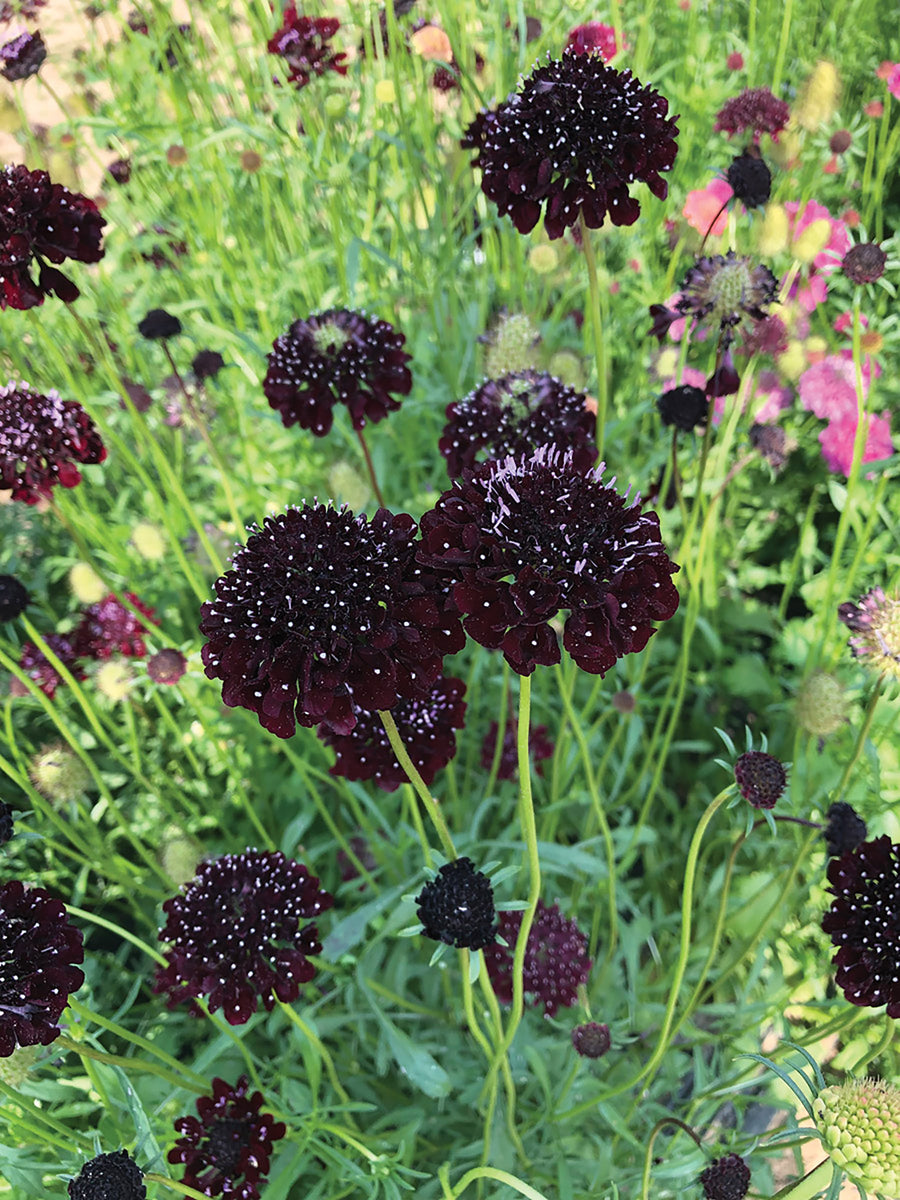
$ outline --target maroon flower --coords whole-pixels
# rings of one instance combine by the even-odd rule
[[[521,234],[534,228],[544,208],[544,225],[549,238],[558,238],[583,215],[587,227],[599,228],[607,214],[614,225],[630,225],[639,217],[640,205],[627,189],[635,181],[643,181],[658,198],[666,198],[667,185],[661,173],[671,170],[676,154],[676,119],[667,117],[668,103],[659,93],[636,80],[628,70],[620,72],[604,64],[601,54],[582,54],[568,48],[561,59],[536,68],[520,89],[494,110],[478,114],[466,132],[461,145],[478,150],[474,165],[482,169],[482,191],[497,204],[500,215],[509,214]]]
[[[284,10],[282,26],[270,39],[267,45],[268,52],[285,58],[289,68],[288,82],[295,84],[298,90],[306,86],[314,76],[321,76],[331,69],[342,76],[347,74],[346,53],[336,51],[328,44],[341,25],[337,18],[313,18],[306,16],[298,16],[295,4],[291,1]]]
[[[492,944],[497,935],[498,929],[491,882],[487,875],[475,869],[471,859],[463,857],[441,866],[435,878],[426,884],[415,900],[418,918],[422,923],[424,936],[452,946],[478,951]]]
[[[121,186],[128,183],[131,177],[132,164],[130,160],[121,158],[111,162],[107,168],[108,173],[114,182]]]
[[[60,1034],[59,1020],[68,1002],[68,996],[83,985],[85,975],[75,964],[83,962],[82,933],[68,922],[64,905],[40,887],[27,888],[17,879],[0,886],[0,1057],[9,1057],[18,1046],[48,1045]]]
[[[456,730],[463,727],[466,704],[464,700],[465,685],[460,679],[441,677],[436,681],[427,697],[418,699],[401,700],[391,712],[408,755],[428,786],[438,773],[456,754]],[[335,750],[337,760],[329,773],[351,780],[373,780],[383,790],[393,792],[408,778],[395,756],[377,712],[355,708],[356,724],[350,734],[338,735],[323,725],[318,732],[320,739]]]
[[[551,665],[560,661],[560,648],[549,622],[562,608],[568,611],[562,644],[583,670],[602,675],[623,655],[643,649],[654,630],[652,621],[670,619],[678,606],[678,595],[670,577],[676,570],[659,540],[659,521],[655,513],[641,513],[638,500],[626,506],[626,499],[602,481],[602,468],[579,472],[572,466],[572,455],[542,446],[531,457],[489,462],[467,472],[422,519],[423,544],[417,559],[452,586],[452,599],[465,620],[465,631],[486,648],[501,649],[509,665],[520,674],[530,674],[538,664]]]
[[[194,357],[191,366],[195,379],[199,382],[215,377],[225,364],[225,360],[219,352],[208,349],[200,350]]]
[[[12,490],[12,499],[35,505],[42,497],[47,499],[56,483],[70,489],[82,480],[77,464],[97,464],[105,461],[106,449],[91,419],[78,402],[62,400],[54,389],[45,395],[34,391],[25,383],[11,382],[0,388],[0,488]]]
[[[407,364],[411,357],[401,349],[406,338],[388,323],[355,311],[334,309],[295,321],[284,335],[278,336],[268,357],[268,368],[262,387],[271,407],[279,412],[286,428],[296,423],[322,437],[331,430],[334,404],[346,404],[355,430],[362,430],[368,421],[376,423],[401,406],[392,394],[408,395],[413,381]]]
[[[596,462],[595,420],[586,407],[586,396],[547,373],[527,370],[504,375],[499,380],[488,380],[462,400],[450,404],[446,411],[447,420],[439,444],[440,452],[445,456],[450,479],[460,477],[464,468],[474,467],[482,451],[488,451],[483,457],[494,460],[529,454],[542,445],[555,445],[561,450],[571,447],[575,469],[588,471]]]
[[[372,711],[392,708],[402,699],[426,698],[441,670],[443,655],[463,648],[464,640],[457,616],[446,615],[447,600],[431,576],[416,565],[416,525],[410,516],[379,509],[372,520],[317,503],[266,518],[232,559],[232,569],[216,581],[216,599],[202,606],[200,631],[208,640],[201,653],[208,677],[222,679],[225,705],[245,707],[258,714],[261,725],[282,738],[293,735],[296,721],[305,726],[325,724],[339,734],[349,733],[356,725],[354,706]]]
[[[587,957],[588,941],[575,922],[562,916],[556,903],[548,908],[539,900],[526,947],[523,974],[524,991],[531,994],[533,1006],[543,1002],[546,1016],[554,1016],[559,1006],[570,1006],[576,1002],[578,986],[586,982],[593,961]],[[485,949],[487,967],[497,998],[504,1003],[511,1003],[513,994],[512,970],[514,950],[522,920],[521,910],[500,913],[499,932],[507,943],[507,948],[497,943]]]
[[[31,641],[22,645],[19,664],[20,668],[40,689],[51,700],[63,680],[56,668],[43,653]],[[65,636],[58,634],[49,634],[44,639],[50,649],[67,669],[78,679],[84,678],[83,672],[77,669],[78,655],[71,641]],[[10,693],[15,696],[23,696],[28,694],[27,690],[18,679],[13,678],[10,685]]]
[[[862,285],[874,282],[883,276],[888,256],[877,243],[862,243],[851,246],[841,261],[841,268],[846,277],[856,284]]]
[[[228,854],[200,864],[194,877],[179,894],[162,904],[168,920],[158,936],[172,945],[165,953],[167,967],[158,968],[154,991],[168,993],[169,1008],[191,997],[207,996],[211,1011],[221,1008],[231,1025],[244,1024],[255,1013],[259,999],[270,1012],[277,998],[289,1004],[299,996],[301,984],[308,982],[316,972],[308,957],[321,951],[314,923],[299,927],[299,920],[311,920],[332,906],[334,897],[319,888],[319,882],[304,865],[276,852],[247,851],[237,855]]]
[[[14,620],[24,612],[29,603],[29,594],[27,589],[15,576],[7,574],[0,574],[0,621],[6,622]]]
[[[35,75],[47,57],[47,50],[41,34],[38,30],[33,34],[26,31],[0,47],[0,60],[4,64],[0,69],[0,74],[10,82],[20,81]]]
[[[11,840],[14,833],[14,826],[15,814],[13,808],[4,802],[0,802],[0,846],[4,845]]]
[[[146,1200],[146,1192],[141,1171],[125,1149],[116,1152],[101,1154],[85,1163],[78,1176],[70,1181],[67,1189],[70,1200]]]
[[[734,775],[741,795],[754,807],[760,809],[772,809],[783,794],[787,785],[787,774],[784,766],[776,757],[761,751],[748,751],[738,757],[734,765]]]
[[[900,975],[898,971],[898,936],[897,915],[900,910],[900,846],[885,835],[862,843],[858,848],[830,861],[827,874],[835,898],[829,911],[823,918],[822,927],[838,949],[832,964],[837,968],[836,982],[849,1002],[857,1006],[876,1007],[886,1004],[888,1017],[900,1019]]]
[[[41,170],[30,171],[24,164],[0,168],[0,308],[26,309],[42,304],[47,295],[54,294],[67,303],[77,298],[79,290],[64,274],[46,263],[61,263],[68,258],[90,263],[99,261],[103,253],[101,242],[104,219],[93,201],[58,184],[52,183],[47,173]],[[32,263],[38,266],[38,282],[31,277]]]
[[[749,209],[755,208],[767,203],[771,193],[771,172],[757,150],[755,154],[744,151],[733,159],[725,174],[727,181],[731,187],[735,198],[740,201]]]
[[[565,47],[579,54],[597,53],[607,62],[615,56],[617,49],[615,31],[613,27],[598,21],[590,21],[574,27],[569,33]]]
[[[790,114],[787,102],[777,99],[768,88],[754,88],[745,90],[727,102],[717,114],[714,130],[726,132],[730,136],[746,131],[752,132],[754,142],[758,142],[763,133],[769,133],[775,141],[787,124]]]
[[[516,777],[518,769],[517,744],[517,719],[511,716],[506,723],[497,780],[509,780]],[[547,725],[539,725],[531,728],[529,735],[529,760],[539,773],[543,773],[543,767],[538,764],[552,756],[555,749],[554,743],[547,738],[548,730]],[[494,758],[499,730],[499,722],[493,721],[482,744],[481,755],[481,767],[489,772]]]
[[[187,664],[184,655],[178,650],[171,648],[165,648],[149,658],[147,666],[148,674],[155,682],[170,685],[177,683],[186,672]]]
[[[608,1025],[595,1022],[588,1022],[573,1029],[571,1035],[573,1045],[579,1056],[595,1059],[602,1057],[609,1051],[611,1044],[610,1033]]]
[[[287,1126],[260,1110],[264,1099],[258,1091],[248,1095],[249,1079],[242,1075],[232,1087],[219,1078],[214,1078],[212,1096],[203,1096],[196,1101],[199,1118],[191,1116],[178,1118],[173,1126],[180,1135],[168,1156],[169,1163],[183,1163],[187,1166],[182,1182],[209,1197],[221,1195],[236,1200],[259,1200],[261,1186],[269,1169],[273,1143],[284,1136]]]
[[[713,1159],[709,1166],[700,1174],[699,1181],[703,1188],[705,1200],[743,1200],[749,1188],[751,1173],[743,1159],[734,1152],[719,1158]]]
[[[146,656],[147,650],[143,639],[148,621],[159,625],[154,609],[142,603],[133,592],[125,592],[125,599],[147,619],[142,621],[112,593],[100,601],[87,607],[73,637],[77,655],[88,658],[105,659],[117,655],[140,658]]]
[[[860,817],[848,802],[836,802],[830,806],[827,815],[828,819],[824,834],[828,856],[832,858],[843,856],[847,851],[854,850],[867,839],[867,823]]]

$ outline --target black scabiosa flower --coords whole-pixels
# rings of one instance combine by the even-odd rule
[[[823,918],[822,927],[838,949],[832,964],[837,968],[836,982],[849,1002],[857,1006],[876,1007],[886,1004],[888,1017],[900,1019],[900,961],[898,957],[897,915],[900,910],[900,846],[885,835],[862,844],[829,863],[827,874],[835,898],[830,909]]]
[[[146,1192],[141,1171],[125,1149],[116,1152],[101,1154],[85,1163],[78,1176],[68,1183],[69,1200],[146,1200]]]
[[[187,667],[186,659],[181,652],[173,648],[165,648],[149,658],[147,665],[148,674],[155,682],[170,685],[177,683],[185,674]]]
[[[167,1156],[170,1163],[184,1163],[186,1168],[182,1182],[209,1197],[221,1195],[236,1200],[258,1200],[269,1169],[273,1143],[285,1135],[286,1126],[261,1110],[263,1099],[259,1091],[248,1095],[249,1079],[242,1075],[233,1086],[218,1078],[213,1079],[211,1096],[200,1097],[197,1102],[198,1117],[189,1116],[178,1118],[173,1125],[180,1136]]]
[[[63,904],[40,887],[27,888],[17,879],[0,886],[0,1057],[10,1057],[17,1046],[48,1045],[60,1034],[59,1020],[71,994],[85,982],[83,972],[76,964],[84,960],[81,932],[69,924]]]
[[[79,291],[75,284],[49,263],[60,264],[67,258],[89,263],[99,261],[102,256],[102,231],[105,221],[93,200],[53,182],[43,170],[30,171],[23,165],[11,165],[0,169],[0,308],[26,309],[42,304],[51,293],[68,303],[79,297]],[[38,281],[34,281],[31,273],[33,264],[38,268]]]
[[[568,610],[562,644],[582,669],[602,676],[621,656],[643,649],[654,631],[653,621],[670,619],[678,606],[678,594],[670,578],[677,569],[660,542],[658,516],[641,512],[638,500],[629,504],[610,484],[602,484],[602,468],[577,471],[570,455],[542,446],[531,457],[490,462],[468,471],[421,520],[423,543],[417,559],[452,586],[452,600],[465,619],[465,631],[486,648],[501,649],[508,663],[518,674],[530,674],[538,664],[552,665],[560,661],[560,648],[549,622],[560,610]]]
[[[526,370],[508,374],[496,380],[488,380],[462,400],[450,404],[446,411],[447,420],[439,444],[451,478],[459,478],[464,468],[473,467],[479,458],[500,459],[531,454],[540,446],[554,445],[561,450],[571,448],[574,469],[588,471],[596,461],[595,419],[586,407],[586,396],[548,373]]]
[[[149,340],[161,340],[176,336],[182,332],[182,326],[180,320],[165,309],[159,308],[150,310],[137,326],[140,335]]]
[[[741,795],[754,807],[760,809],[772,809],[783,794],[787,785],[787,773],[785,767],[777,758],[763,751],[750,750],[739,756],[734,764],[734,775]]]
[[[321,437],[331,430],[334,404],[343,403],[349,410],[354,429],[362,430],[368,422],[377,423],[401,406],[394,395],[407,395],[411,389],[410,356],[402,350],[406,338],[388,323],[358,311],[332,309],[294,322],[285,333],[277,338],[268,357],[268,368],[262,387],[271,407],[279,412],[286,427],[297,424]]]
[[[56,668],[41,650],[31,642],[23,643],[20,655],[19,667],[40,689],[51,700],[63,680]],[[78,667],[78,654],[71,640],[62,634],[50,634],[45,636],[44,640],[49,648],[76,679],[84,679],[84,674]],[[23,696],[29,693],[17,678],[12,678],[10,685],[10,693],[15,696]]]
[[[881,587],[876,587],[864,595],[858,603],[846,602],[838,607],[839,619],[858,636],[850,638],[849,643],[853,656],[873,669],[900,678],[900,596],[887,596]]]
[[[20,81],[36,74],[46,58],[47,50],[40,32],[31,33],[26,31],[0,47],[0,74],[10,82]]]
[[[63,401],[54,389],[45,394],[33,391],[27,383],[11,382],[0,388],[0,488],[12,490],[12,499],[35,505],[40,498],[50,498],[53,486],[74,487],[82,480],[77,464],[94,465],[105,461],[106,449],[90,417],[77,401]]]
[[[10,841],[14,832],[14,820],[15,816],[14,811],[9,805],[4,802],[0,802],[0,845],[4,845]]]
[[[609,1026],[595,1022],[588,1022],[574,1028],[571,1033],[572,1043],[577,1053],[582,1057],[594,1059],[600,1058],[609,1051],[611,1044]]]
[[[511,715],[506,724],[497,777],[498,780],[510,780],[516,777],[518,769],[517,740],[517,719]],[[542,761],[554,756],[555,744],[549,739],[547,726],[542,724],[531,728],[529,732],[529,759],[540,775],[543,771]],[[499,731],[499,722],[493,721],[483,741],[481,751],[481,764],[484,770],[490,771],[494,759]]]
[[[469,857],[462,857],[441,867],[434,880],[426,884],[415,900],[418,918],[422,922],[424,935],[445,944],[477,951],[492,944],[497,935],[498,927],[494,905],[492,885],[487,875],[474,869],[474,865]]]
[[[147,619],[143,622],[111,592],[100,601],[87,607],[77,628],[73,639],[76,652],[80,657],[104,659],[119,655],[130,657],[144,657],[147,653],[144,637],[147,622],[158,624],[154,609],[146,605],[132,592],[125,592],[125,599]]]
[[[191,366],[194,377],[197,382],[203,382],[216,376],[225,364],[225,360],[219,352],[208,349],[204,349],[198,352],[193,359]]]
[[[714,1159],[699,1177],[699,1182],[703,1188],[705,1200],[744,1200],[750,1185],[751,1173],[743,1159],[735,1153],[730,1153],[722,1157]]]
[[[531,994],[533,1006],[543,1003],[546,1016],[553,1016],[560,1006],[570,1006],[576,1003],[578,986],[586,982],[592,962],[587,953],[588,941],[575,922],[562,916],[556,903],[549,907],[539,900],[526,947],[523,974],[524,992]],[[513,994],[512,970],[514,949],[522,921],[522,911],[510,911],[500,913],[499,932],[508,944],[505,948],[497,942],[485,949],[485,958],[491,980],[498,999],[504,1003],[511,1003]]]
[[[463,728],[466,705],[464,699],[465,685],[460,679],[440,677],[425,698],[400,701],[391,712],[406,751],[426,784],[430,786],[439,770],[453,758],[456,752],[456,730]],[[408,778],[394,755],[378,712],[355,708],[356,724],[350,734],[338,735],[326,727],[320,727],[318,737],[335,751],[336,761],[329,773],[352,780],[372,780],[383,790],[393,792]]]
[[[757,208],[767,203],[770,197],[772,179],[769,167],[758,153],[745,151],[733,159],[724,176],[732,189],[735,198],[743,203],[748,209]]]
[[[849,851],[854,850],[866,840],[867,834],[866,822],[860,817],[848,802],[835,802],[829,809],[827,815],[828,820],[824,833],[828,856],[832,858],[839,858]]]
[[[191,997],[207,996],[211,1011],[221,1008],[231,1025],[244,1024],[256,1011],[259,999],[270,1012],[277,998],[289,1004],[299,996],[300,986],[314,977],[315,969],[307,957],[321,952],[315,924],[299,925],[300,920],[310,921],[333,905],[333,896],[319,888],[319,879],[310,875],[306,867],[278,852],[247,851],[239,855],[228,854],[201,864],[195,876],[178,895],[162,904],[167,920],[159,939],[172,944],[165,953],[167,967],[158,968],[154,991],[168,993],[169,1008]]]
[[[758,142],[763,133],[768,133],[777,141],[778,134],[786,127],[790,114],[787,102],[777,99],[768,88],[747,89],[728,101],[718,112],[714,129],[726,133],[730,136],[747,131],[752,133],[754,144]]]
[[[288,82],[293,83],[298,90],[306,86],[314,76],[320,76],[331,70],[341,75],[347,75],[347,66],[344,62],[347,53],[335,51],[329,43],[340,27],[340,21],[334,18],[299,16],[292,0],[284,9],[282,25],[270,39],[267,46],[268,51],[285,59],[289,69]]]
[[[349,733],[356,725],[354,706],[372,711],[392,708],[402,699],[426,698],[440,672],[444,654],[460,650],[465,641],[457,616],[447,613],[445,593],[429,572],[416,565],[416,525],[410,516],[380,509],[371,520],[317,503],[266,518],[232,559],[232,569],[216,581],[216,599],[202,606],[200,631],[208,640],[202,651],[207,677],[223,679],[223,702],[255,711],[263,727],[280,737],[292,737],[296,721],[305,726],[324,724],[339,734]]]
[[[850,248],[841,260],[841,268],[846,277],[856,284],[862,285],[877,281],[884,273],[887,257],[886,253],[875,243],[860,243]]]
[[[531,231],[544,210],[544,228],[551,239],[560,237],[582,214],[588,228],[599,228],[608,214],[613,225],[634,224],[640,212],[639,201],[628,192],[631,184],[643,181],[660,200],[667,196],[667,185],[661,174],[672,169],[676,154],[677,119],[668,117],[668,101],[656,91],[640,83],[629,70],[618,71],[606,65],[601,54],[583,54],[568,48],[562,58],[537,67],[516,92],[492,111],[479,113],[466,131],[461,145],[478,150],[473,164],[482,170],[482,190],[523,234]]]
[[[29,603],[29,593],[22,583],[14,576],[3,573],[0,577],[0,620],[5,622],[14,620],[24,612]]]
[[[682,284],[680,297],[675,306],[678,314],[722,331],[734,330],[748,318],[762,320],[768,315],[766,310],[776,297],[777,281],[771,271],[763,264],[754,265],[750,259],[730,251],[725,255],[699,258],[688,271]]]
[[[657,409],[664,424],[673,425],[685,432],[690,432],[698,426],[706,423],[709,410],[709,400],[703,389],[690,385],[682,385],[668,390],[660,395],[657,400]]]

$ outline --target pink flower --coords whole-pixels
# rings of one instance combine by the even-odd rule
[[[718,236],[725,232],[727,224],[727,215],[722,206],[733,196],[733,189],[724,179],[714,178],[706,188],[689,192],[683,210],[683,215],[689,224],[700,233],[705,235],[714,219],[711,231],[711,235]]]
[[[757,406],[753,419],[755,423],[762,424],[776,421],[781,412],[792,404],[793,396],[790,388],[783,386],[777,374],[771,371],[761,371],[758,378],[754,396],[754,401]]]
[[[803,407],[821,419],[836,422],[856,418],[857,406],[854,366],[852,360],[833,355],[809,367],[800,377],[798,384],[800,400]]]
[[[883,60],[876,69],[875,73],[877,78],[887,81],[897,66],[900,66],[900,64],[895,64],[889,60]]]
[[[596,21],[592,21],[580,25],[572,29],[569,33],[565,49],[572,49],[579,54],[599,52],[604,61],[609,61],[615,56],[617,49],[615,31],[612,26]]]
[[[666,379],[661,382],[661,391],[667,391],[681,385],[688,385],[697,387],[705,391],[707,376],[704,372],[689,366],[685,366],[682,372],[681,379],[677,380],[675,376]]]
[[[858,416],[855,414],[830,422],[819,435],[823,456],[829,469],[849,477],[852,463],[854,443],[858,427]],[[873,414],[867,417],[867,437],[862,459],[863,463],[877,461],[892,456],[894,449],[890,434],[890,414],[886,412],[879,416]]]
[[[838,316],[833,323],[834,330],[839,333],[845,333],[849,336],[852,336],[852,332],[853,318],[852,313],[848,310]],[[862,328],[866,328],[869,324],[868,319],[864,314],[860,314],[860,323]]]
[[[888,91],[896,98],[900,99],[900,62],[893,65],[892,71],[886,80]]]
[[[732,52],[727,56],[726,63],[727,68],[732,71],[737,71],[742,69],[744,65],[743,55],[739,52]]]
[[[841,260],[851,246],[849,235],[843,222],[838,218],[833,218],[827,208],[813,200],[809,200],[800,212],[799,202],[787,201],[784,206],[789,216],[791,241],[796,242],[807,227],[817,220],[827,220],[830,225],[830,235],[823,249],[815,256],[812,266],[823,274],[830,274],[839,268]]]

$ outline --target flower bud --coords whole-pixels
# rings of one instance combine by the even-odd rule
[[[823,1137],[824,1147],[834,1162],[841,1167],[853,1182],[866,1191],[886,1196],[900,1195],[900,1090],[881,1080],[863,1079],[825,1088],[813,1102],[814,1119]]]

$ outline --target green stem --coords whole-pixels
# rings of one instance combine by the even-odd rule
[[[203,1077],[187,1069],[174,1058],[156,1047],[150,1041],[93,1011],[78,1001],[73,995],[69,997],[69,1006],[83,1021],[90,1021],[125,1041],[129,1042],[157,1058],[166,1065],[177,1071],[181,1071],[192,1080],[192,1084],[184,1084],[181,1086],[189,1086],[201,1093],[207,1089],[208,1083]]]
[[[63,1034],[55,1039],[54,1044],[64,1050],[70,1051],[81,1057],[120,1067],[126,1071],[137,1071],[152,1074],[167,1081],[171,1086],[177,1089],[189,1088],[195,1090],[189,1084],[161,1066],[136,1058],[127,1058],[100,1051],[86,1045],[73,1041]]]
[[[153,1172],[149,1172],[142,1175],[145,1181],[153,1182],[194,1200],[206,1200],[206,1193],[202,1193],[183,1183]]]
[[[444,852],[450,860],[456,860],[457,854],[438,802],[432,795],[417,769],[411,760],[402,741],[391,713],[386,710],[379,710],[380,717],[397,760],[403,768],[428,813],[437,833]]]
[[[810,1200],[827,1187],[834,1173],[837,1169],[830,1158],[820,1163],[799,1180],[789,1184],[774,1194],[771,1200]]]
[[[589,298],[597,377],[597,402],[596,439],[598,460],[602,461],[603,457],[608,400],[608,368],[603,333],[596,259],[591,238],[592,232],[585,223],[583,213],[579,217],[583,251],[587,270],[589,289]]]
[[[847,785],[851,774],[863,751],[866,739],[873,723],[878,701],[880,697],[885,677],[882,673],[875,682],[852,753],[846,760],[840,779],[832,794],[833,803],[840,800]]]
[[[698,1146],[702,1146],[701,1140],[690,1126],[675,1117],[665,1117],[660,1119],[652,1129],[648,1142],[644,1158],[641,1195],[643,1200],[649,1200],[649,1189],[653,1147],[658,1134],[668,1125],[674,1125],[689,1135]]]
[[[509,1173],[492,1167],[482,1166],[473,1168],[466,1173],[451,1190],[449,1183],[449,1164],[439,1169],[439,1176],[444,1187],[445,1195],[452,1200],[456,1200],[472,1182],[481,1179],[491,1179],[505,1184],[531,1200],[549,1200],[546,1196]]]
[[[330,1081],[336,1093],[344,1104],[350,1104],[350,1097],[343,1087],[338,1076],[333,1060],[327,1048],[318,1036],[291,1006],[280,1000],[279,1006],[288,1018],[304,1035],[317,1052],[324,1063]]]

